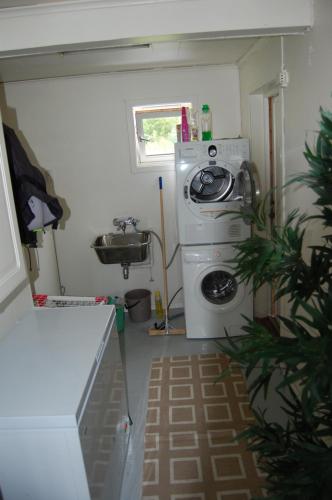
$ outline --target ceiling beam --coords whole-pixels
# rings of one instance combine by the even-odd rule
[[[290,9],[289,0],[135,0],[110,1],[92,0],[48,4],[4,9],[0,10],[0,52],[4,55],[25,52],[60,50],[67,46],[77,47],[104,44],[134,44],[197,38],[222,38],[248,36],[258,36],[273,34],[301,33],[311,28],[313,24],[312,0],[292,0]]]

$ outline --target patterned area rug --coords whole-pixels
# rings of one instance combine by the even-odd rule
[[[220,353],[210,355],[186,356],[153,359],[150,376],[148,408],[146,422],[143,488],[142,500],[249,500],[254,496],[263,496],[264,479],[258,468],[255,456],[247,450],[245,443],[234,440],[235,436],[252,422],[254,418],[251,412],[245,384],[240,367]],[[218,374],[229,365],[231,369],[231,376],[215,384]]]

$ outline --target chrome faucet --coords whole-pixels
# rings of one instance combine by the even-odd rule
[[[127,217],[129,218],[125,221],[126,223],[126,225],[132,225],[135,231],[137,230],[136,227],[139,221],[140,220],[133,218],[135,217]]]
[[[118,217],[113,219],[113,225],[117,227],[117,230],[122,230],[124,234],[125,233],[127,225],[132,225],[135,231],[137,231],[136,227],[139,221],[139,220],[131,216],[127,216],[129,217]]]

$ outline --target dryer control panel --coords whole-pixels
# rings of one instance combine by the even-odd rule
[[[176,143],[176,155],[177,161],[184,160],[188,161],[192,163],[193,160],[198,161],[201,159],[209,159],[229,161],[244,160],[249,160],[249,140],[245,138],[240,138],[236,139],[220,139],[212,141],[193,142],[181,143]]]

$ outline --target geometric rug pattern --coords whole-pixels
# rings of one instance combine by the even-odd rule
[[[158,358],[153,360],[150,375],[148,405],[146,420],[142,500],[248,500],[255,496],[264,496],[264,475],[258,470],[256,456],[246,449],[246,443],[236,441],[236,435],[254,421],[250,406],[245,382],[240,367],[222,353],[182,356]],[[229,366],[232,375],[216,383],[216,379],[223,369]]]

